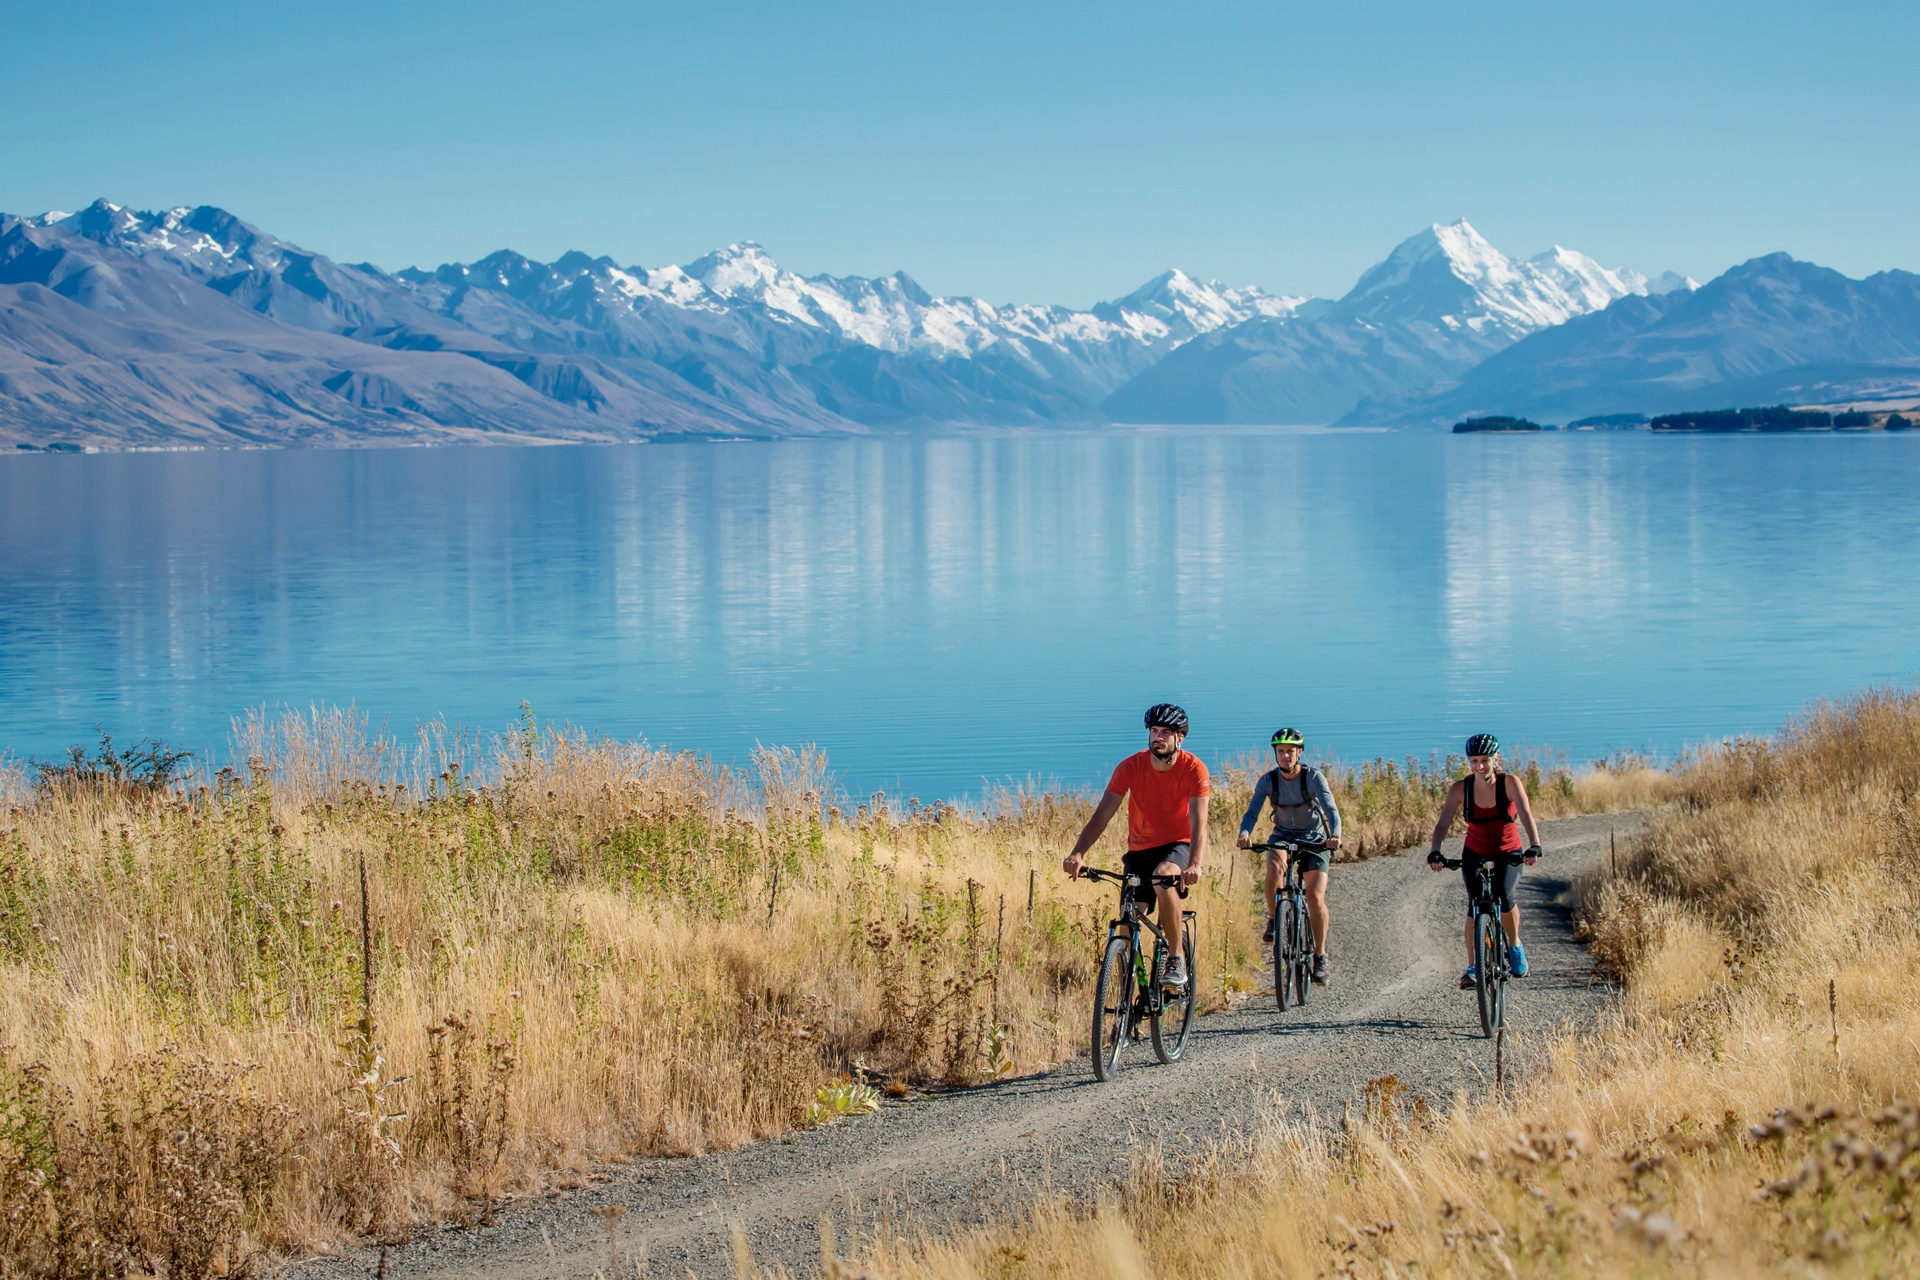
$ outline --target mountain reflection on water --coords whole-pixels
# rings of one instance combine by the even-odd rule
[[[400,732],[423,716],[504,729],[525,698],[541,717],[741,760],[754,743],[822,746],[847,788],[951,797],[1029,775],[1089,786],[1137,742],[1140,708],[1166,698],[1186,704],[1197,726],[1189,747],[1212,760],[1259,748],[1281,722],[1345,759],[1446,749],[1479,727],[1585,758],[1621,745],[1670,752],[1692,742],[1769,729],[1807,701],[1920,671],[1920,442],[1887,435],[1660,439],[1637,433],[1512,438],[1213,430],[597,448],[212,453],[0,458],[0,749],[45,758],[102,730],[223,751],[229,716],[253,705],[353,704]]]

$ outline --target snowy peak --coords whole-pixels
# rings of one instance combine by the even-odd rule
[[[160,262],[199,281],[223,276],[252,266],[276,264],[295,248],[267,236],[226,211],[213,206],[181,207],[159,212],[138,212],[101,200],[72,215],[45,215],[38,221],[102,245]]]
[[[713,251],[683,268],[686,275],[700,281],[713,293],[722,297],[763,297],[769,289],[778,288],[800,278],[786,271],[756,242],[747,241]]]
[[[1580,252],[1559,247],[1528,261],[1515,260],[1498,250],[1463,219],[1451,224],[1434,224],[1396,247],[1383,262],[1366,272],[1335,309],[1342,318],[1365,323],[1429,323],[1450,329],[1499,330],[1516,337],[1604,307],[1621,296],[1648,292],[1647,278],[1632,270],[1609,270]]]
[[[1676,292],[1698,290],[1701,286],[1699,282],[1690,276],[1669,270],[1647,281],[1646,292],[1651,296],[1661,296]]]
[[[1648,280],[1640,273],[1628,268],[1609,270],[1585,254],[1556,245],[1551,251],[1529,260],[1524,266],[1530,266],[1548,281],[1559,287],[1580,309],[1576,314],[1602,309],[1621,296],[1647,293]]]
[[[1174,345],[1192,337],[1260,317],[1290,317],[1308,298],[1269,294],[1256,287],[1227,287],[1214,280],[1203,284],[1177,269],[1161,274],[1126,296],[1094,307],[1092,313],[1140,335],[1143,340]]]

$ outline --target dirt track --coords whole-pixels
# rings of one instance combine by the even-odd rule
[[[1154,1065],[1149,1048],[1134,1049],[1118,1079],[1099,1085],[1082,1059],[1040,1076],[886,1105],[880,1113],[732,1152],[684,1160],[648,1160],[609,1169],[607,1179],[575,1193],[504,1207],[491,1230],[434,1230],[389,1253],[387,1274],[396,1277],[483,1276],[519,1280],[589,1277],[608,1268],[607,1225],[592,1210],[609,1204],[628,1207],[618,1224],[622,1275],[641,1257],[646,1276],[733,1276],[733,1227],[738,1223],[757,1261],[804,1272],[817,1262],[819,1222],[830,1215],[844,1255],[862,1231],[976,1222],[1020,1205],[1037,1186],[1085,1190],[1122,1176],[1143,1144],[1158,1143],[1170,1157],[1252,1129],[1275,1100],[1336,1118],[1369,1079],[1390,1074],[1437,1102],[1481,1086],[1493,1076],[1492,1047],[1480,1037],[1471,995],[1458,991],[1465,895],[1458,873],[1430,874],[1419,858],[1394,857],[1336,867],[1328,896],[1334,912],[1333,981],[1305,1009],[1279,1014],[1269,995],[1199,1021],[1184,1060],[1170,1067]],[[1544,824],[1549,857],[1521,879],[1520,899],[1532,970],[1511,995],[1506,1065],[1524,1076],[1531,1055],[1554,1028],[1591,1017],[1610,993],[1589,980],[1590,964],[1557,900],[1575,877],[1599,864],[1613,831],[1624,838],[1641,827],[1645,815],[1606,815]],[[293,1273],[303,1280],[369,1275],[375,1259],[363,1253],[306,1264]]]

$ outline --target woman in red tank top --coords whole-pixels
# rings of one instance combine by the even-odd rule
[[[1499,770],[1499,744],[1492,734],[1476,734],[1465,744],[1470,774],[1451,786],[1432,834],[1428,862],[1430,870],[1443,870],[1440,847],[1457,814],[1464,808],[1466,819],[1462,874],[1471,895],[1481,864],[1493,860],[1500,891],[1501,920],[1508,944],[1508,959],[1515,977],[1525,977],[1528,962],[1519,934],[1519,914],[1512,898],[1523,866],[1533,866],[1541,852],[1539,833],[1522,780]],[[1464,932],[1470,965],[1458,984],[1465,990],[1474,987],[1472,903]],[[1522,844],[1522,826],[1529,842]]]

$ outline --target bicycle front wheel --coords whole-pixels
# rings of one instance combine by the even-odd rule
[[[1313,948],[1309,917],[1303,903],[1297,903],[1295,917],[1296,938],[1294,971],[1296,1003],[1301,1006],[1307,1005],[1311,991],[1311,972]]]
[[[1278,1007],[1284,1013],[1294,1001],[1297,937],[1295,904],[1291,897],[1282,897],[1278,903],[1273,946],[1275,995]]]
[[[1155,1005],[1150,1022],[1151,1038],[1156,1057],[1162,1064],[1170,1064],[1179,1059],[1186,1047],[1195,1013],[1197,982],[1197,952],[1192,920],[1183,921],[1183,934],[1188,962],[1188,981],[1179,996],[1169,999],[1164,995]]]
[[[1483,1035],[1491,1039],[1498,1031],[1503,1010],[1503,995],[1501,979],[1497,970],[1501,960],[1500,946],[1503,936],[1498,919],[1489,913],[1476,918],[1474,955],[1477,1001]]]
[[[1094,996],[1092,1037],[1090,1052],[1095,1079],[1106,1082],[1119,1068],[1121,1056],[1127,1044],[1135,997],[1134,969],[1129,939],[1117,936],[1110,938],[1098,974]]]

